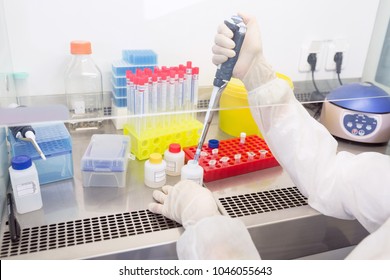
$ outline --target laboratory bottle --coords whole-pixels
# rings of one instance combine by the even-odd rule
[[[181,170],[181,180],[191,180],[201,185],[203,184],[203,169],[197,162],[193,160],[189,160],[186,165],[183,166]]]
[[[171,143],[168,148],[164,153],[164,159],[166,163],[166,174],[170,176],[179,176],[181,173],[181,168],[183,167],[185,160],[185,154],[183,150],[181,148],[180,144],[176,143]]]
[[[152,153],[149,158],[149,159],[145,161],[144,172],[144,182],[146,186],[153,188],[158,188],[164,186],[166,182],[166,164],[165,160],[162,159],[162,155],[158,153]]]
[[[65,91],[67,100],[67,104],[70,112],[71,128],[77,129],[95,129],[102,126],[102,122],[101,118],[103,114],[102,104],[103,102],[103,98],[102,75],[100,70],[93,60],[91,55],[92,53],[91,43],[88,41],[72,41],[70,44],[70,49],[72,56],[71,60],[65,72]]]
[[[29,156],[21,155],[11,158],[11,165],[9,168],[10,179],[12,187],[13,193],[16,209],[19,214],[22,214],[37,210],[42,208],[42,201],[39,181],[37,169]]]

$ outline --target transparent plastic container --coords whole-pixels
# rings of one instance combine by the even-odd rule
[[[128,161],[128,157],[130,150],[130,140],[129,136],[110,134],[93,134],[91,140],[82,158],[81,163],[82,179],[84,187],[125,187],[126,183],[126,177]]]
[[[76,130],[81,129],[93,129],[100,128],[102,124],[101,118],[103,114],[103,110],[102,106],[103,98],[102,75],[100,70],[93,60],[92,57],[91,43],[87,41],[71,41],[71,50],[72,58],[65,73],[65,91],[67,99],[67,104],[70,111],[71,127]]]

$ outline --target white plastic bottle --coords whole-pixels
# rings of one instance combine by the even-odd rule
[[[181,180],[190,180],[194,181],[200,185],[204,184],[203,183],[203,169],[198,163],[193,160],[189,160],[186,165],[183,166],[181,170]]]
[[[65,73],[65,91],[67,99],[67,104],[70,111],[70,118],[75,121],[71,123],[73,129],[94,129],[98,128],[102,125],[102,121],[99,119],[103,114],[102,104],[103,99],[102,75],[100,70],[94,62],[91,56],[92,52],[91,43],[87,41],[71,41],[71,50],[72,58]],[[88,121],[81,121],[87,117]]]
[[[170,176],[179,176],[181,173],[181,168],[183,167],[185,160],[185,154],[183,150],[181,148],[180,144],[176,143],[171,143],[168,148],[164,153],[164,159],[166,163],[166,174]]]
[[[11,165],[9,168],[10,178],[12,186],[16,209],[19,214],[22,214],[40,209],[43,206],[42,201],[39,180],[37,171],[35,165],[28,156],[20,155],[21,156],[16,156],[11,159]]]
[[[153,188],[158,188],[164,186],[166,182],[166,162],[162,159],[162,155],[158,153],[152,153],[149,158],[149,159],[145,161],[144,174],[144,182],[146,186]]]

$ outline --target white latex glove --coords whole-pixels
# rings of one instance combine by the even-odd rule
[[[243,44],[241,48],[237,62],[233,70],[233,76],[242,80],[245,85],[247,90],[250,91],[275,78],[275,73],[270,65],[266,61],[263,55],[263,50],[259,28],[255,17],[253,17],[239,13],[247,27],[247,30]],[[212,49],[213,55],[212,60],[214,64],[219,65],[226,61],[227,59],[235,56],[234,48],[235,44],[233,40],[233,32],[224,24],[219,25]]]
[[[161,214],[183,225],[184,228],[195,224],[203,218],[221,214],[219,212],[212,193],[207,189],[190,180],[182,180],[174,186],[167,185],[162,187],[162,191],[156,190],[153,193],[153,198],[159,203],[153,203],[149,204],[149,210],[154,213]]]

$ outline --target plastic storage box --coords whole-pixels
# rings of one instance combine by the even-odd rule
[[[127,99],[126,95],[125,97],[118,97],[113,91],[112,94],[112,101],[114,105],[115,106],[119,108],[126,108],[127,111]]]
[[[86,187],[124,187],[126,180],[126,174],[128,159],[128,155],[130,151],[130,139],[128,136],[112,134],[96,134],[91,137],[91,140],[81,160],[81,166],[83,186]]]
[[[112,74],[118,77],[125,77],[126,73],[126,71],[131,71],[134,73],[139,69],[144,70],[145,68],[149,68],[153,70],[157,65],[156,64],[146,65],[133,64],[126,62],[128,61],[120,60],[116,60],[112,62]]]
[[[127,62],[131,64],[140,65],[157,65],[157,55],[153,50],[149,49],[138,49],[140,50],[132,49],[124,49],[126,50],[122,50],[122,59]]]
[[[32,143],[15,138],[9,130],[8,138],[11,146],[11,156],[24,155],[29,156],[35,164],[38,172],[39,182],[41,185],[66,179],[73,178],[73,172],[72,145],[70,134],[63,123],[52,123],[48,124],[31,125],[35,131],[36,141],[46,157],[46,161],[42,159],[32,144]]]
[[[135,73],[139,70],[149,69],[153,71],[156,66],[157,68],[157,54],[152,50],[147,49],[143,50],[130,50],[126,49],[122,51],[122,59],[116,60],[112,62],[112,71],[111,78],[112,88],[111,92],[113,112],[112,116],[121,116],[116,114],[116,112],[121,112],[123,108],[127,108],[127,83],[126,72],[129,71]],[[114,123],[117,129],[123,129],[123,124],[119,125]]]

